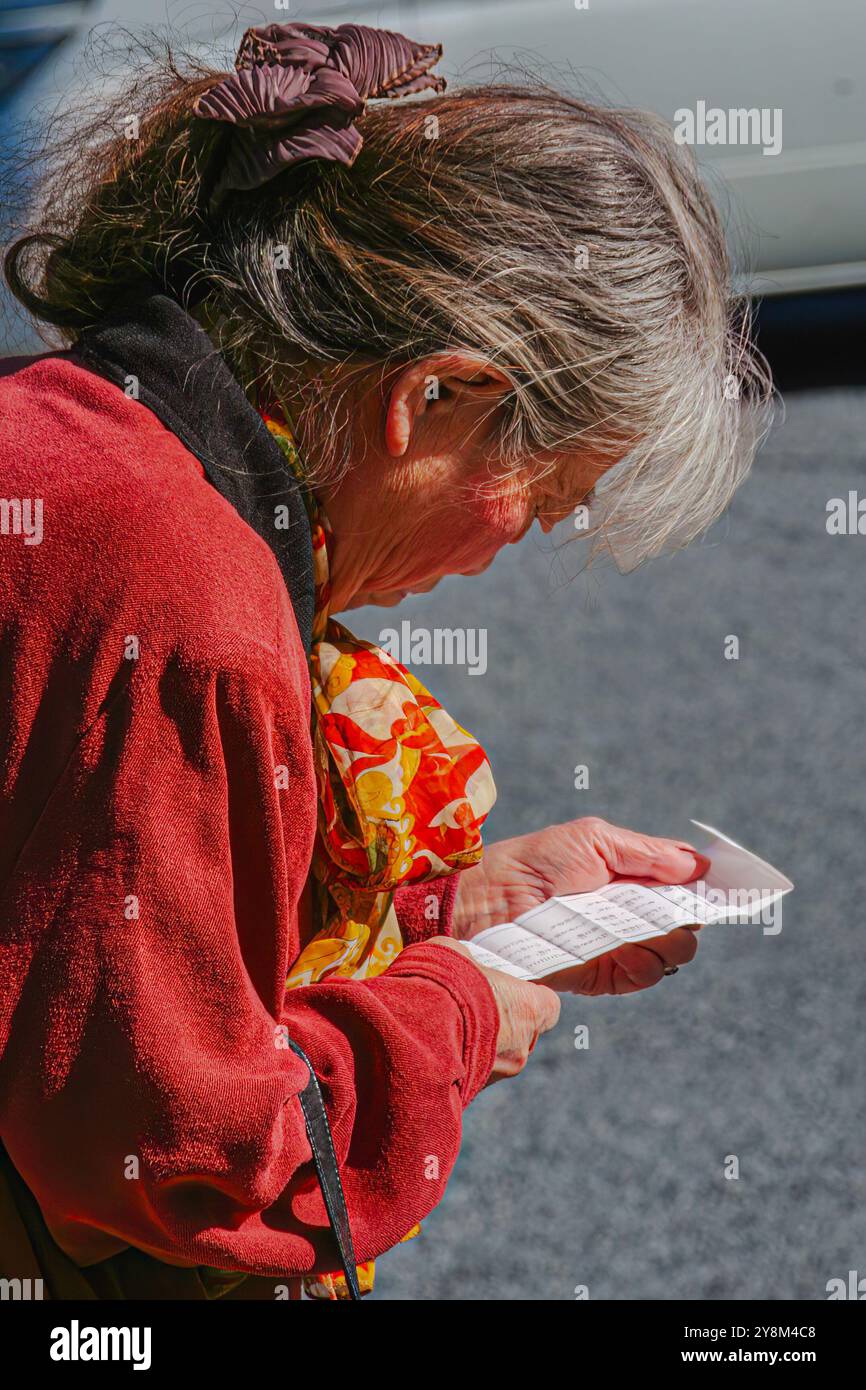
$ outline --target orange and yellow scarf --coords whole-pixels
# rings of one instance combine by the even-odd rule
[[[287,989],[333,977],[372,978],[387,969],[403,946],[392,899],[398,887],[447,875],[476,863],[482,854],[481,827],[494,802],[495,787],[488,758],[476,740],[456,723],[411,672],[374,644],[356,638],[329,615],[330,595],[329,566],[333,537],[326,517],[304,482],[293,433],[276,410],[262,415],[302,488],[311,527],[314,567],[315,605],[310,666],[313,701],[312,730],[318,799],[318,818],[313,860],[315,933],[292,966]],[[342,1274],[327,1274],[305,1281],[306,1292],[316,1297],[345,1298],[349,1294]],[[373,1287],[373,1261],[358,1267],[359,1284],[365,1293]]]

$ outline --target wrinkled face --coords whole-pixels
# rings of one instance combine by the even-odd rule
[[[434,490],[429,485],[403,491],[399,532],[382,545],[381,568],[368,589],[361,589],[347,607],[359,607],[363,602],[391,608],[408,594],[425,594],[449,574],[480,574],[489,568],[504,545],[516,545],[537,520],[545,534],[571,514],[578,503],[587,501],[604,468],[592,467],[588,460],[566,460],[541,480],[527,473],[492,482],[487,470],[476,480],[467,480],[465,474],[449,483],[441,479]]]
[[[497,478],[496,462],[465,449],[432,451],[428,457],[409,460],[366,460],[363,476],[369,483],[356,476],[323,500],[335,533],[334,612],[367,604],[394,606],[410,593],[428,592],[447,574],[473,575],[486,570],[503,547],[520,541],[537,519],[545,534],[587,500],[606,466],[585,455],[559,457],[548,471],[537,466]],[[346,568],[340,573],[341,558],[355,569],[355,579],[347,583]]]

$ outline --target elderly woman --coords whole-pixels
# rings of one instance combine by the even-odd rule
[[[555,992],[480,968],[460,941],[558,892],[591,889],[620,874],[686,882],[703,868],[691,847],[584,819],[488,847],[481,860],[481,829],[495,792],[484,750],[390,654],[357,639],[333,616],[362,604],[391,605],[451,574],[478,574],[538,521],[545,532],[589,500],[602,474],[600,537],[648,553],[699,532],[724,506],[754,451],[753,402],[765,385],[730,304],[723,236],[690,162],[657,120],[527,88],[480,88],[442,96],[435,49],[371,28],[274,26],[245,35],[234,73],[171,73],[115,107],[115,127],[76,134],[47,204],[50,219],[13,245],[5,265],[10,288],[36,318],[60,328],[62,351],[7,363],[0,389],[5,518],[0,603],[2,646],[2,1047],[0,1108],[3,1275],[42,1278],[51,1297],[174,1298],[354,1295],[371,1281],[370,1261],[411,1233],[442,1196],[459,1148],[462,1111],[492,1079],[514,1075],[559,1014]],[[696,935],[683,929],[579,967],[556,984],[586,994],[642,990],[693,957]]]

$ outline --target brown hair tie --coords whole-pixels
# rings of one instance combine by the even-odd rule
[[[229,192],[256,189],[294,164],[310,160],[335,160],[351,167],[364,141],[353,121],[364,112],[367,99],[395,98],[428,89],[444,91],[445,79],[429,72],[442,55],[442,45],[420,45],[395,32],[350,24],[329,28],[301,24],[265,26],[245,32],[236,57],[236,70],[197,99],[192,110],[200,119],[226,122],[237,127],[211,198],[217,203]]]

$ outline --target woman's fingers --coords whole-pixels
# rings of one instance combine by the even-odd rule
[[[666,962],[659,954],[652,950],[646,949],[644,945],[629,944],[611,953],[611,965],[613,993],[628,993],[652,987],[662,979]]]
[[[499,1028],[496,1059],[488,1084],[518,1074],[524,1067],[540,1036],[555,1026],[559,1019],[561,1008],[559,996],[547,986],[525,982],[499,971],[481,966],[464,943],[446,937],[433,937],[428,944],[443,945],[466,956],[486,978],[492,989],[499,1015]]]
[[[611,953],[614,992],[619,993],[633,992],[654,986],[663,978],[666,967],[685,965],[694,958],[697,948],[697,940],[694,929],[678,928],[668,934],[636,944],[629,944]]]
[[[668,934],[639,943],[630,943],[608,953],[585,965],[549,976],[546,982],[559,992],[587,995],[622,994],[636,992],[653,986],[663,978],[666,967],[685,965],[694,958],[697,948],[697,926],[674,929]]]
[[[555,1026],[559,1019],[561,1008],[560,1000],[554,991],[545,986],[524,982],[496,970],[483,970],[493,989],[499,1011],[500,1025],[496,1059],[489,1083],[519,1074],[524,1067],[540,1036]]]
[[[643,943],[645,947],[656,952],[666,965],[685,965],[695,957],[698,943],[696,933],[699,928],[696,924],[695,928],[685,927],[677,928],[663,936]]]
[[[651,878],[657,881],[673,883],[688,882],[709,869],[709,860],[685,842],[649,836],[592,818],[586,826],[593,838],[596,849],[612,874]]]

